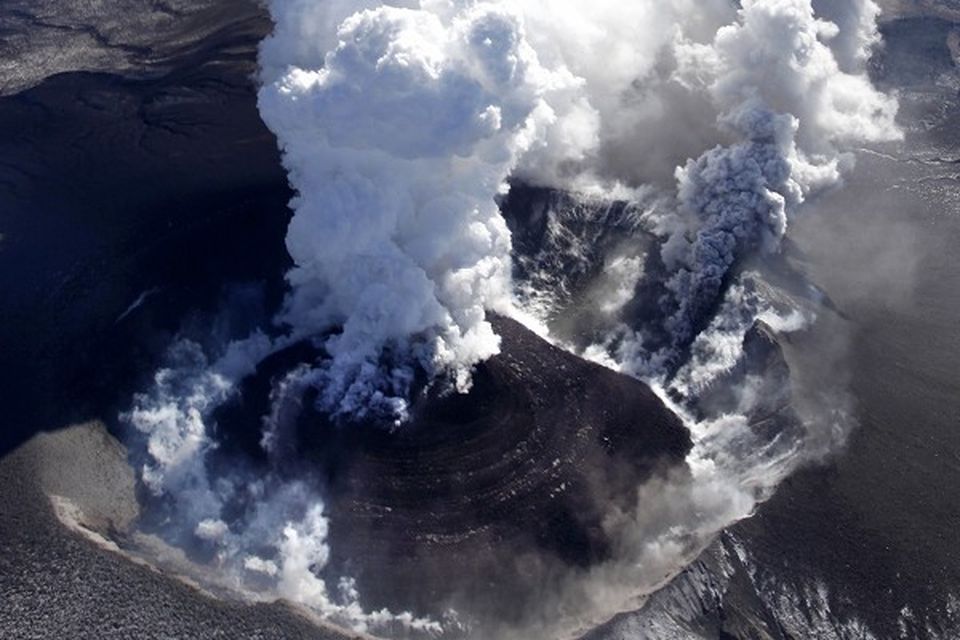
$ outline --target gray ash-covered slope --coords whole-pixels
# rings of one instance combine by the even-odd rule
[[[411,407],[411,421],[393,432],[378,425],[334,424],[311,407],[312,392],[296,391],[283,399],[282,436],[273,440],[282,472],[318,479],[329,518],[331,558],[324,575],[334,584],[343,574],[355,579],[365,607],[372,609],[410,610],[440,618],[451,608],[459,612],[462,622],[488,630],[529,625],[531,615],[550,610],[562,590],[559,581],[581,579],[601,565],[625,560],[616,555],[623,531],[609,523],[611,514],[629,517],[645,507],[637,502],[636,487],[660,473],[683,474],[691,442],[686,428],[646,385],[552,346],[512,319],[492,317],[502,341],[502,353],[477,366],[470,393],[463,395],[433,384],[417,394]],[[232,464],[238,454],[258,458],[263,417],[280,381],[291,368],[319,357],[310,344],[300,344],[269,357],[241,387],[241,392],[215,415],[222,444],[213,466]]]
[[[886,22],[896,21],[902,18],[923,17],[923,18],[936,17],[948,20],[960,20],[960,3],[956,0],[879,0],[878,4],[883,11],[880,20]]]
[[[376,429],[346,428],[319,434],[308,418],[306,426],[323,458],[315,467],[327,469],[327,504],[331,519],[330,541],[337,557],[349,559],[342,568],[357,578],[359,589],[370,606],[442,612],[445,607],[491,616],[506,624],[537,608],[551,577],[582,570],[612,558],[614,541],[604,522],[612,508],[627,513],[637,509],[635,488],[656,472],[681,466],[690,446],[689,435],[680,422],[644,384],[582,360],[548,344],[514,321],[498,318],[494,324],[503,341],[501,354],[478,366],[469,395],[428,393],[414,408],[413,423],[392,435]]]
[[[5,639],[71,638],[97,640],[140,638],[206,639],[215,637],[260,639],[357,640],[361,637],[320,627],[284,604],[259,604],[254,606],[217,599],[143,564],[136,563],[64,527],[55,514],[48,492],[68,498],[91,517],[99,515],[124,519],[136,510],[133,492],[133,476],[120,449],[101,427],[87,425],[36,438],[0,461],[0,536],[3,552],[0,556],[0,634]]]

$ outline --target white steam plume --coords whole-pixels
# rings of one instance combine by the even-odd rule
[[[461,391],[469,388],[471,367],[499,351],[499,340],[486,320],[486,309],[508,311],[511,305],[511,237],[494,201],[521,155],[555,117],[546,101],[547,95],[571,90],[577,83],[570,75],[545,71],[526,40],[522,18],[509,3],[424,3],[421,8],[381,6],[347,16],[332,35],[328,30],[348,9],[345,3],[277,2],[270,5],[278,30],[262,49],[265,84],[260,94],[260,113],[279,139],[297,196],[287,244],[296,266],[289,276],[293,291],[285,319],[298,330],[313,333],[337,326],[343,331],[325,342],[331,358],[318,373],[322,408],[335,414],[355,416],[371,413],[403,419],[406,398],[417,363],[429,374],[450,373]],[[315,47],[319,41],[332,47],[322,57]],[[363,2],[350,4],[350,11],[366,8]]]
[[[644,81],[659,87],[658,60],[678,37],[707,38],[733,13],[726,0],[622,3],[608,0],[593,3],[502,0],[487,2],[426,0],[400,2],[275,0],[269,4],[276,28],[262,47],[260,109],[265,121],[278,137],[297,197],[287,243],[296,266],[288,278],[294,288],[284,320],[307,335],[336,327],[344,331],[326,342],[331,356],[315,376],[324,410],[347,416],[377,414],[403,421],[406,397],[418,366],[429,374],[450,373],[461,390],[469,387],[471,366],[498,352],[499,342],[485,318],[486,310],[509,311],[512,303],[510,236],[494,201],[509,176],[581,191],[628,193],[639,184],[621,184],[621,171],[609,170],[623,154],[624,140],[639,142],[634,132],[647,130],[654,113],[665,122],[671,109]]]
[[[625,347],[626,370],[649,376],[675,370],[688,347],[718,304],[732,266],[756,252],[777,252],[791,217],[810,195],[840,182],[843,168],[853,160],[839,149],[851,141],[875,142],[897,139],[901,134],[895,123],[897,100],[874,89],[861,65],[853,72],[844,72],[828,43],[839,36],[838,26],[818,18],[809,0],[744,0],[736,23],[720,29],[710,45],[680,42],[674,46],[678,64],[675,78],[693,90],[706,92],[718,110],[717,126],[737,141],[730,145],[714,147],[676,171],[678,191],[675,205],[679,213],[660,222],[673,228],[664,255],[665,265],[673,274],[666,284],[668,294],[660,301],[666,313],[667,344],[651,356],[629,341]],[[865,49],[873,43],[870,29],[857,29],[855,51],[846,62],[863,61]],[[856,6],[871,7],[872,2],[857,2]]]
[[[629,195],[678,160],[673,148],[701,155],[677,172],[676,214],[666,224],[674,236],[666,264],[674,273],[665,304],[669,345],[646,358],[634,354],[629,370],[645,375],[672,368],[717,303],[727,273],[738,259],[757,250],[777,250],[791,214],[812,193],[837,183],[847,159],[838,150],[843,143],[896,138],[896,101],[873,89],[863,65],[876,41],[876,4],[868,0],[833,3],[826,11],[838,24],[821,19],[810,0],[747,0],[737,12],[727,0],[635,3],[501,0],[494,2],[422,0],[401,2],[274,0],[269,6],[277,28],[261,49],[264,86],[259,103],[265,120],[278,137],[297,197],[287,243],[296,266],[289,278],[294,287],[285,321],[307,334],[342,326],[342,333],[327,340],[330,359],[316,375],[324,410],[347,415],[381,414],[402,420],[417,364],[430,375],[449,372],[461,390],[468,388],[472,366],[497,352],[500,345],[484,315],[488,309],[509,310],[512,296],[509,233],[493,201],[509,176],[571,190]],[[735,141],[703,152],[714,143]],[[628,342],[625,350],[645,351]]]

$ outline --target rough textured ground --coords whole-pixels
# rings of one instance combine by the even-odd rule
[[[412,425],[396,435],[361,429],[345,429],[320,444],[323,454],[316,467],[332,474],[327,486],[331,528],[330,539],[336,558],[345,559],[369,606],[419,611],[452,608],[506,620],[518,619],[538,606],[537,598],[549,580],[570,570],[585,570],[612,557],[615,532],[605,530],[605,519],[614,507],[628,513],[637,508],[635,489],[655,472],[682,465],[691,441],[682,424],[645,385],[548,345],[515,321],[497,319],[496,327],[503,340],[502,354],[478,367],[470,395],[425,398]]]
[[[213,599],[180,581],[122,557],[63,527],[55,515],[47,492],[65,494],[93,522],[124,521],[136,507],[132,489],[132,477],[123,452],[100,426],[89,425],[38,437],[0,462],[0,539],[4,542],[0,559],[0,629],[5,640],[60,638],[100,639],[194,639],[220,638],[345,640],[360,637],[321,629],[282,604],[250,606]]]
[[[185,57],[199,54],[223,42],[242,55],[244,40],[251,37],[258,39],[269,27],[269,22],[255,0],[78,0],[67,2],[55,0],[6,0],[0,10],[0,95],[9,95],[34,86],[50,76],[67,72],[103,72],[131,78],[160,77],[181,66]]]

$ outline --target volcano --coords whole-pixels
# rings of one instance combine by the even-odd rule
[[[678,103],[674,94],[702,80],[695,74],[659,84],[631,78],[631,101],[639,119],[661,113],[663,127],[627,127],[604,159],[619,179],[657,163],[649,184],[603,196],[540,186],[532,169],[490,192],[512,237],[513,293],[541,316],[485,312],[500,342],[498,353],[473,365],[462,389],[419,368],[410,376],[406,423],[355,420],[328,415],[317,386],[283,387],[291,372],[322,368],[339,326],[291,334],[283,315],[296,279],[287,244],[298,199],[277,138],[260,117],[258,49],[276,27],[263,3],[235,0],[93,3],[14,0],[0,7],[0,307],[0,393],[6,410],[0,445],[0,636],[13,638],[246,637],[278,638],[558,638],[682,640],[956,638],[960,627],[960,566],[954,532],[960,528],[956,380],[960,221],[956,171],[960,128],[959,15],[954,2],[886,2],[863,81],[898,98],[904,140],[854,145],[836,159],[846,183],[804,204],[776,253],[722,254],[724,272],[711,275],[723,297],[703,306],[669,373],[648,377],[615,358],[668,339],[667,321],[685,284],[669,278],[685,260],[676,243],[698,238],[673,229],[673,169],[706,148],[708,159],[686,171],[705,205],[686,214],[710,217],[713,202],[756,202],[752,179],[709,181],[753,152],[776,153],[780,130],[719,129],[708,97]],[[184,342],[204,357],[194,373],[223,395],[211,400],[192,387],[160,408],[198,418],[197,459],[185,455],[186,491],[156,494],[149,485],[150,443],[124,416],[162,380],[181,382],[169,351]],[[796,2],[840,25],[836,37],[815,36],[839,52],[850,40],[844,9],[874,2]],[[237,376],[217,368],[224,353],[253,336],[270,345]],[[697,29],[736,11],[719,1],[687,21],[700,46],[712,41]],[[185,517],[200,479],[217,507],[202,523]],[[589,155],[536,170],[569,178],[595,159]],[[493,20],[474,45],[495,49],[506,22]],[[500,130],[510,110],[493,108],[471,126]],[[722,371],[705,382],[683,367],[699,358]],[[651,78],[677,63],[671,50],[648,69]],[[489,91],[499,69],[484,69],[481,86]],[[779,191],[764,204],[777,214]],[[302,525],[315,506],[314,530]]]

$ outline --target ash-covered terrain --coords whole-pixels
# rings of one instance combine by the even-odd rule
[[[960,16],[949,2],[882,3],[878,35],[864,68],[879,100],[864,121],[820,122],[786,143],[781,109],[816,121],[772,76],[738,71],[740,46],[777,68],[776,47],[766,48],[766,25],[784,24],[805,52],[823,37],[843,73],[857,73],[849,25],[872,20],[872,2],[812,7],[842,28],[831,37],[806,24],[802,7],[781,23],[774,2],[748,2],[749,15],[722,1],[667,16],[643,5],[634,12],[604,4],[592,19],[612,39],[615,24],[681,24],[692,44],[656,58],[633,98],[643,117],[621,119],[609,95],[622,79],[573,46],[597,35],[523,15],[523,32],[498,10],[351,22],[357,50],[330,58],[326,14],[307,3],[9,3],[1,7],[0,120],[0,387],[5,404],[0,521],[0,635],[13,638],[108,637],[791,638],[953,638],[960,632],[957,475],[960,471],[957,305],[960,282],[956,123],[960,107]],[[451,53],[461,40],[364,65],[386,34],[436,37],[434,19],[475,48]],[[590,88],[599,142],[576,136],[586,117],[577,83],[549,65],[559,59]],[[866,125],[836,155],[819,130]],[[840,117],[859,112],[857,86],[830,95]],[[662,79],[679,77],[678,50],[703,67],[680,88]],[[734,124],[705,138],[697,124],[717,109]],[[519,83],[496,55],[503,44],[513,65],[541,65]],[[898,136],[881,132],[888,96],[896,97]],[[403,73],[420,63],[440,81],[426,89]],[[721,79],[695,101],[681,96],[713,72]],[[348,81],[328,92],[316,59]],[[646,64],[646,52],[621,49],[617,64]],[[674,205],[702,222],[678,233]],[[339,22],[359,3],[325,4]],[[477,122],[459,112],[497,100]],[[734,169],[756,157],[764,159],[749,179]],[[615,177],[620,187],[590,191],[599,176]],[[713,39],[713,23],[748,26]],[[757,230],[731,216],[759,213]],[[407,128],[391,127],[396,111],[407,116]],[[527,147],[534,130],[550,144]]]

